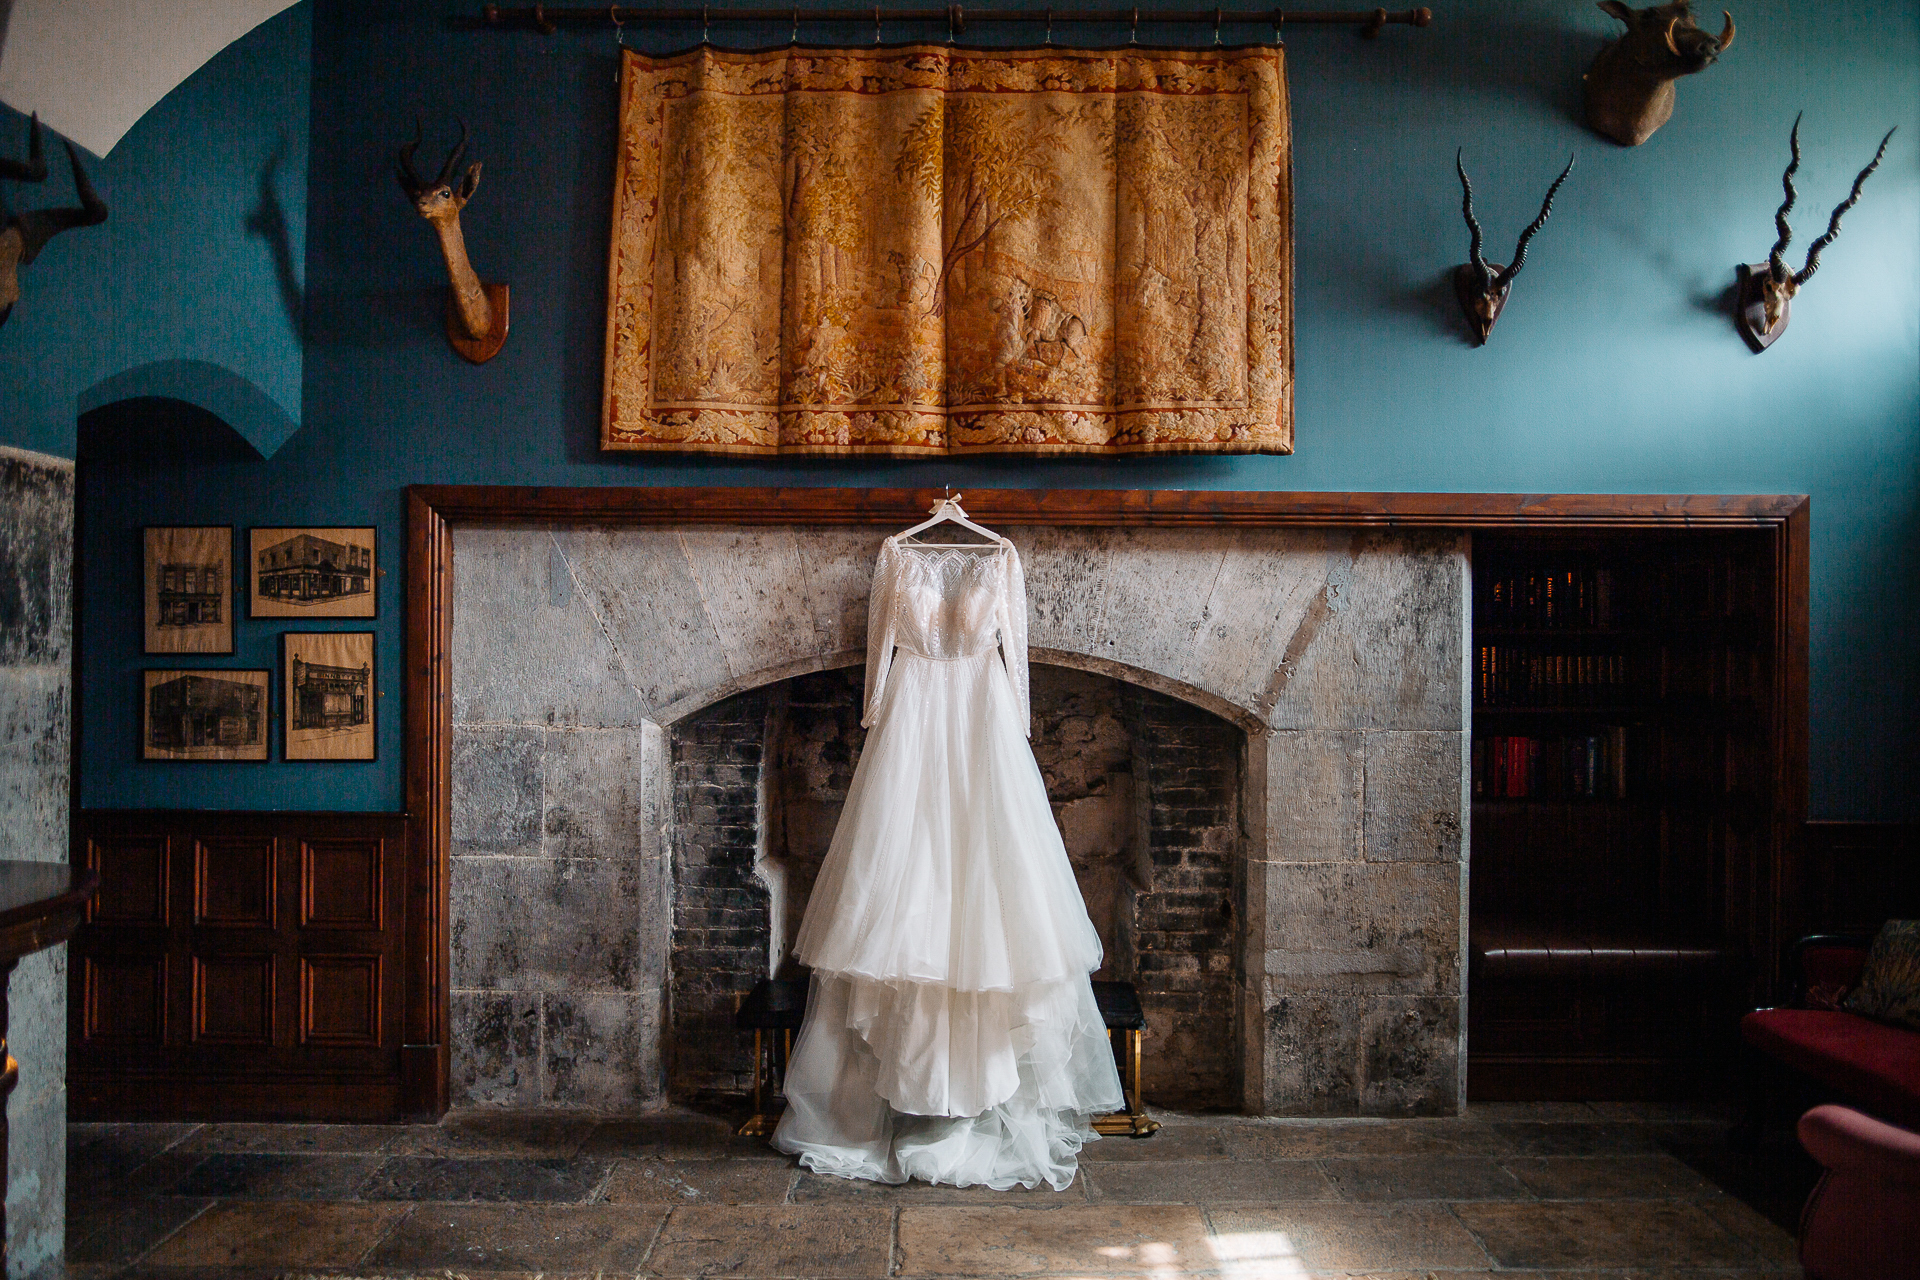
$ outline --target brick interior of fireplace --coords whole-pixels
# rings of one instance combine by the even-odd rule
[[[1032,743],[1086,903],[1106,948],[1101,977],[1135,982],[1149,1017],[1144,1083],[1150,1103],[1191,1107],[1234,1107],[1238,1098],[1234,995],[1244,733],[1224,719],[1155,691],[1098,674],[1035,664]],[[730,1025],[736,1002],[771,970],[799,974],[787,951],[833,833],[865,735],[858,722],[863,672],[857,666],[802,676],[726,699],[676,724],[672,731],[673,795],[670,1092],[687,1101],[744,1093],[749,1086],[749,1042]]]

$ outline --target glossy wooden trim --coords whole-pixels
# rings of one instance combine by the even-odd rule
[[[1682,528],[1779,524],[1807,506],[1804,495],[1625,495],[1269,492],[1261,491],[968,489],[966,509],[983,522],[1061,526],[1434,526],[1457,529],[1527,526]],[[944,490],[738,487],[568,488],[493,486],[414,486],[409,488],[409,583],[415,506],[441,524],[483,525],[712,523],[746,525],[888,525],[921,519]]]
[[[408,849],[407,1045],[403,1053],[408,1110],[437,1116],[449,1105],[446,933],[450,832],[452,528],[675,524],[897,526],[920,520],[945,490],[814,487],[548,487],[416,485],[407,489],[405,676],[405,802],[413,826]],[[1806,495],[1662,495],[1343,493],[1182,490],[968,489],[967,511],[984,523],[1014,526],[1251,527],[1628,530],[1773,529],[1785,586],[1778,598],[1792,669],[1778,683],[1776,701],[1790,746],[1778,769],[1789,793],[1776,811],[1777,824],[1805,811],[1806,537],[1809,503]]]
[[[406,544],[403,688],[405,802],[410,821],[405,877],[406,943],[401,1091],[407,1112],[437,1118],[449,1106],[448,953],[445,928],[448,912],[450,833],[451,679],[450,665],[452,542],[449,515],[435,504],[432,496],[445,490],[409,488]]]

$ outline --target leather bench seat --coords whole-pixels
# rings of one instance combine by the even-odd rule
[[[1741,1020],[1742,1037],[1751,1045],[1779,1061],[1811,1077],[1888,1121],[1920,1130],[1920,1033],[1837,1010],[1775,1008],[1752,1011]]]

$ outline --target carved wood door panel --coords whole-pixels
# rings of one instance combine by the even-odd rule
[[[97,812],[77,815],[74,858],[100,871],[103,884],[70,948],[70,1083],[75,1118],[252,1117],[378,1119],[400,1114],[403,1019],[405,818],[397,815]]]

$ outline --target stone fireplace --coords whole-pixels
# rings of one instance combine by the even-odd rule
[[[1420,532],[1009,527],[1026,560],[1032,627],[1034,747],[1089,910],[1108,947],[1104,975],[1136,982],[1149,1014],[1148,1102],[1282,1114],[1439,1114],[1457,1110],[1462,1094],[1467,571],[1464,536]],[[728,1023],[738,993],[792,963],[785,955],[858,756],[866,590],[881,529],[687,526],[639,529],[457,529],[454,539],[450,1035],[454,1104],[640,1109],[742,1088],[746,1047]]]
[[[1160,693],[1092,672],[1039,664],[1032,668],[1033,744],[1088,909],[1105,945],[1105,963],[1095,977],[1135,982],[1156,1032],[1146,1085],[1162,1103],[1219,1108],[1238,1106],[1238,1062],[1220,1029],[1234,1022],[1241,774],[1245,733],[1230,722]],[[708,1094],[739,1095],[750,1089],[751,1060],[746,1039],[729,1031],[736,1002],[767,972],[804,976],[788,952],[836,825],[865,736],[859,724],[864,670],[856,665],[800,676],[726,699],[681,721],[669,730],[673,769],[672,922],[667,1070],[670,1094],[691,1101]]]

